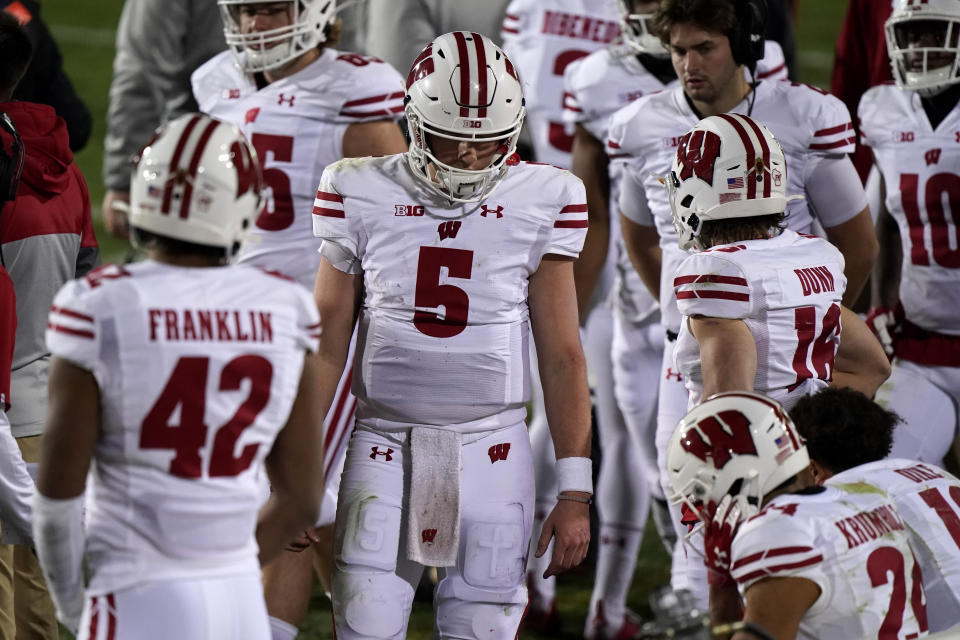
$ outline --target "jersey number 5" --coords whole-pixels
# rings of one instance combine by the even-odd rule
[[[286,172],[276,167],[270,167],[263,170],[264,181],[271,193],[271,198],[267,200],[256,221],[256,226],[267,231],[278,231],[288,228],[294,221],[294,212],[291,191],[290,179]],[[272,155],[274,162],[290,163],[292,159],[294,138],[289,136],[254,133],[251,140],[256,150],[261,166],[265,166],[268,153]]]
[[[206,391],[210,358],[192,356],[179,359],[162,392],[142,422],[139,446],[143,449],[171,449],[176,452],[168,470],[172,475],[187,478],[199,478],[203,475],[201,451],[206,443],[208,425],[204,422],[206,403]],[[243,431],[252,424],[269,400],[272,371],[271,361],[256,355],[242,355],[228,362],[220,373],[219,391],[239,391],[245,380],[249,380],[249,390],[246,398],[231,418],[217,430],[209,458],[208,477],[236,476],[249,467],[260,444],[248,444],[236,458],[234,452],[238,440]],[[171,425],[170,420],[179,407],[179,424]]]
[[[472,273],[473,251],[450,248],[424,246],[420,248],[416,281],[414,325],[422,334],[437,338],[447,338],[455,336],[462,332],[466,326],[469,308],[469,297],[463,289],[451,284],[440,284],[441,269],[446,267],[448,277],[455,278],[469,279]],[[435,309],[444,307],[444,316],[426,309]]]

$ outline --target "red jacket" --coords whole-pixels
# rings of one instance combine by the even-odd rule
[[[0,103],[0,111],[6,112],[17,127],[24,144],[25,163],[16,199],[5,204],[0,212],[0,238],[4,263],[15,286],[17,306],[17,325],[11,393],[15,400],[9,415],[16,438],[41,433],[46,409],[46,361],[48,354],[44,336],[48,313],[54,296],[64,283],[86,273],[99,262],[99,253],[92,225],[90,205],[86,184],[73,159],[66,126],[51,107],[25,102]]]

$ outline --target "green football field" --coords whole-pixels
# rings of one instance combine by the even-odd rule
[[[44,18],[50,26],[62,49],[66,69],[94,117],[94,130],[88,147],[76,156],[77,162],[87,179],[94,212],[98,216],[104,190],[101,177],[102,147],[114,48],[115,27],[120,15],[123,0],[93,0],[45,2],[41,0]],[[800,5],[797,39],[801,69],[801,80],[824,88],[828,87],[836,35],[847,4],[846,0],[797,0]],[[646,602],[652,588],[667,581],[667,558],[649,526],[639,557],[628,606],[648,617],[650,612]],[[590,570],[585,570],[560,579],[558,603],[564,622],[564,634],[558,637],[576,638],[581,636],[592,584]],[[299,637],[308,640],[332,638],[329,607],[319,589],[315,594],[309,615]],[[431,620],[429,604],[415,603],[409,637],[415,639],[429,639]],[[107,236],[98,220],[97,233],[106,261],[121,260],[127,248],[126,244]],[[164,0],[142,0],[148,2],[160,2]]]

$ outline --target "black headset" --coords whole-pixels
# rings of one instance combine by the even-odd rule
[[[756,64],[764,55],[764,35],[768,12],[766,0],[733,0],[737,21],[729,36],[732,54],[735,62],[745,66],[750,70],[751,77],[755,76]]]
[[[15,199],[17,192],[24,164],[24,149],[22,141],[16,128],[9,116],[4,112],[0,112],[0,128],[7,132],[13,138],[9,151],[0,143],[0,206],[4,203]]]

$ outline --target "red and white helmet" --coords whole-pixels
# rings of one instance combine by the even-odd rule
[[[406,84],[405,109],[411,140],[408,160],[414,174],[433,189],[451,201],[474,202],[485,198],[506,174],[508,158],[514,153],[525,115],[523,94],[517,72],[503,51],[488,38],[475,32],[458,31],[442,35],[433,40],[416,58],[408,74]],[[438,160],[430,148],[430,136],[468,142],[498,140],[502,143],[489,167],[477,170],[455,168]]]
[[[660,38],[651,33],[648,26],[649,21],[653,18],[654,12],[637,13],[634,8],[638,4],[655,4],[649,0],[617,0],[617,4],[621,18],[621,34],[623,42],[629,45],[638,53],[664,58],[670,55]]]
[[[327,27],[336,19],[336,0],[271,0],[268,4],[291,4],[292,20],[287,26],[259,32],[242,33],[240,12],[245,5],[265,4],[254,0],[217,0],[220,10],[226,44],[231,48],[238,66],[247,73],[261,72],[281,66],[326,41]]]
[[[805,444],[783,407],[775,401],[759,394],[748,392],[726,392],[713,395],[689,412],[680,422],[671,438],[667,453],[667,465],[671,489],[670,501],[674,504],[683,503],[695,510],[711,501],[718,503],[728,494],[749,507],[758,508],[764,496],[808,466],[809,458]]]
[[[736,114],[722,114],[705,118],[681,138],[666,182],[675,227],[679,236],[680,249],[704,249],[699,239],[702,222],[710,220],[750,217],[784,212],[789,201],[801,198],[786,195],[787,171],[783,152],[779,144],[767,127],[747,116]]]
[[[262,207],[262,175],[256,152],[237,127],[203,114],[187,114],[161,127],[141,152],[131,180],[130,222],[132,226],[162,236],[196,244],[219,247],[231,252]]]
[[[890,17],[885,24],[887,47],[894,79],[901,89],[917,91],[920,95],[929,97],[939,93],[949,86],[960,81],[960,3],[956,0],[897,0]]]

